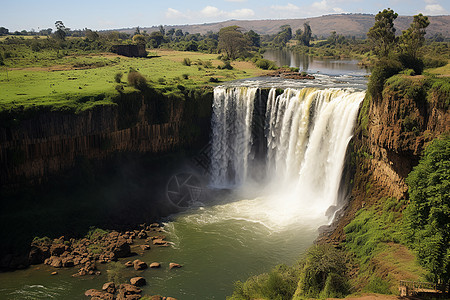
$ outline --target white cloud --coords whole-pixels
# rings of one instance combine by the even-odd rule
[[[440,15],[447,14],[447,11],[439,4],[429,4],[425,6],[425,9],[423,13],[426,15]]]
[[[254,16],[255,14],[255,13],[252,9],[242,8],[244,9],[240,9],[232,11],[229,14],[228,12],[229,17],[234,18],[249,18]]]
[[[295,13],[296,12],[300,12],[301,10],[301,8],[291,3],[286,4],[288,5],[283,6],[279,5],[275,5],[271,6],[271,10],[272,9],[276,11],[287,12]]]
[[[195,20],[197,21],[202,19],[206,21],[217,20],[225,18],[241,18],[239,19],[254,17],[255,13],[252,9],[244,8],[231,11],[225,11],[213,6],[208,5],[199,11],[191,11],[181,12],[173,8],[169,8],[166,12],[165,16],[169,19],[177,19],[178,21]]]
[[[331,4],[328,0],[318,1],[314,2],[310,5],[306,6],[302,6],[300,7],[291,3],[283,6],[281,5],[274,5],[269,8],[281,14],[278,16],[284,18],[289,18],[293,17],[295,18],[309,16],[316,16],[325,14],[342,13],[344,12],[344,10]]]
[[[173,19],[181,18],[185,18],[186,16],[184,14],[177,10],[172,8],[168,8],[165,14],[166,18]]]
[[[225,14],[225,12],[221,11],[216,7],[211,6],[207,6],[200,11],[200,12],[203,16],[208,17],[218,17]]]

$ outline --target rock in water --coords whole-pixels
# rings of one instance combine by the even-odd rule
[[[141,277],[135,277],[130,279],[130,283],[135,286],[140,287],[146,285],[146,281],[145,278]]]

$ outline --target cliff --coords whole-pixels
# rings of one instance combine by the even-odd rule
[[[350,152],[348,168],[351,172],[353,184],[348,204],[332,227],[325,229],[325,234],[318,240],[323,240],[337,244],[345,239],[343,228],[352,220],[359,209],[372,205],[383,198],[393,197],[400,200],[407,198],[407,187],[405,179],[412,169],[416,165],[425,146],[435,138],[442,134],[450,131],[450,118],[448,100],[450,96],[443,83],[448,79],[439,79],[434,83],[422,76],[409,77],[402,75],[397,75],[387,80],[381,97],[374,99],[367,95],[360,110],[357,127]]]
[[[200,147],[208,142],[212,99],[212,90],[201,90],[195,91],[185,91],[182,96],[166,96],[155,90],[122,94],[114,101],[114,105],[95,106],[91,109],[77,113],[69,112],[47,111],[36,113],[10,114],[8,122],[3,120],[0,127],[0,186],[14,187],[24,183],[40,183],[52,175],[71,169],[79,158],[101,161],[116,153],[165,153],[185,148]]]

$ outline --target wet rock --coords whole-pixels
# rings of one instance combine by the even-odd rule
[[[165,241],[161,239],[154,239],[153,241],[153,245],[166,246],[169,244]]]
[[[94,289],[90,289],[85,292],[85,296],[90,297],[100,297],[103,293],[104,292]]]
[[[51,256],[50,258],[46,259],[44,263],[53,267],[57,268],[61,268],[63,266],[61,258],[57,256]]]
[[[124,265],[128,268],[129,267],[133,267],[134,265],[132,261],[127,261]]]
[[[29,254],[28,258],[30,264],[34,265],[43,263],[46,259],[50,257],[50,248],[47,246],[36,245],[32,245]]]
[[[138,259],[134,261],[133,260],[133,265],[135,270],[140,270],[147,269],[148,267],[147,263],[144,262]]]
[[[145,278],[141,277],[135,277],[130,279],[130,283],[135,286],[140,287],[146,285],[146,281]]]
[[[111,252],[114,253],[115,257],[118,258],[127,257],[131,255],[131,251],[130,246],[127,242],[127,240],[120,238],[122,239],[118,239],[115,243],[111,245]]]
[[[147,238],[147,233],[143,230],[139,232],[137,236],[139,239],[143,239]]]
[[[67,257],[66,257],[62,259],[61,260],[62,266],[65,267],[73,267],[75,265],[74,262],[74,261],[71,256]]]
[[[169,265],[169,269],[176,268],[180,268],[183,267],[179,264],[175,263],[170,263]]]
[[[51,256],[59,256],[65,252],[66,250],[66,246],[63,244],[52,244],[50,248],[50,252]]]
[[[150,250],[150,246],[146,244],[142,245],[141,244],[140,248],[145,251],[148,250]]]
[[[59,272],[55,271],[50,274],[52,275],[57,275],[58,273]]]
[[[102,290],[107,292],[108,293],[114,294],[116,292],[116,288],[114,282],[108,282],[106,283],[102,286]]]
[[[150,264],[150,268],[160,268],[161,266],[161,264],[157,262],[154,262]]]

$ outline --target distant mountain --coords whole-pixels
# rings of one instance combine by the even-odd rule
[[[246,21],[238,20],[232,20],[215,23],[204,23],[206,24],[163,26],[166,30],[171,28],[180,29],[184,32],[205,34],[209,31],[218,32],[221,28],[233,25],[241,26],[245,31],[252,30],[260,34],[273,34],[277,33],[281,25],[289,24],[294,32],[299,28],[303,29],[303,24],[308,21],[314,35],[321,36],[327,36],[333,31],[347,36],[365,37],[369,29],[374,23],[374,15],[368,14],[336,14],[334,15],[327,15],[319,17],[299,19],[256,20],[250,20]],[[427,29],[427,35],[433,35],[436,33],[441,33],[446,37],[450,37],[450,15],[428,17],[431,23]],[[399,16],[395,22],[395,26],[399,34],[408,27],[414,17],[411,16]],[[157,26],[142,28],[140,29],[150,32],[158,30]],[[134,32],[136,28],[130,28],[126,29],[120,29],[119,31],[130,33]]]

